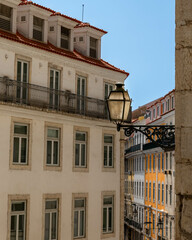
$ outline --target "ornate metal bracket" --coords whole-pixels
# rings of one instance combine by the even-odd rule
[[[117,124],[117,131],[120,131],[121,127],[122,129],[123,127],[125,136],[129,137],[135,132],[140,132],[145,135],[148,140],[149,140],[158,147],[158,146],[162,148],[162,149],[166,151],[170,151],[175,149],[175,126],[173,125],[132,125],[127,124],[129,125],[119,124],[121,123]]]

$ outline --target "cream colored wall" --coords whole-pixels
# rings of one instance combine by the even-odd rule
[[[0,38],[0,64],[2,67],[0,73],[0,77],[7,76],[12,79],[15,79],[14,75],[15,63],[15,54],[20,56],[27,57],[31,57],[31,83],[39,85],[48,87],[48,66],[50,63],[54,65],[63,69],[63,79],[61,79],[61,86],[63,86],[62,90],[71,90],[74,94],[76,91],[76,74],[87,76],[87,82],[88,96],[99,99],[104,99],[104,81],[109,81],[114,83],[118,81],[123,82],[127,75],[117,72],[113,71],[83,62],[68,58],[55,54],[47,52],[37,48],[32,48],[23,44],[19,44],[15,42],[6,39]],[[9,68],[6,67],[9,66]]]
[[[108,239],[115,240],[119,239],[120,194],[120,162],[119,133],[116,134],[115,150],[116,152],[116,172],[102,172],[102,137],[103,129],[109,130],[114,128],[114,126],[105,121],[91,121],[87,119],[79,118],[63,115],[19,108],[6,105],[0,105],[0,130],[1,134],[0,141],[0,157],[1,163],[0,174],[1,178],[0,185],[0,197],[1,201],[0,216],[0,227],[1,239],[6,239],[7,229],[7,210],[8,194],[30,194],[30,216],[29,239],[41,239],[42,217],[42,202],[43,194],[50,193],[62,193],[61,214],[61,239],[71,239],[71,213],[72,193],[88,193],[89,197],[88,206],[88,239],[95,240],[100,239],[101,231],[101,191],[116,191],[115,234],[117,236]],[[13,116],[19,118],[31,119],[32,123],[32,158],[31,171],[27,170],[9,170],[10,146],[10,134],[11,120]],[[63,126],[63,142],[62,171],[43,171],[44,149],[44,126],[45,122],[58,123]],[[74,143],[73,142],[73,126],[80,126],[90,128],[90,139],[89,173],[76,172],[72,172],[72,159]],[[110,127],[103,128],[103,124]]]

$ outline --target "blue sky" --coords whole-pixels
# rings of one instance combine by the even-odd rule
[[[88,22],[93,25],[109,32],[102,39],[102,58],[114,65],[129,72],[130,74],[125,83],[125,87],[128,91],[133,101],[132,104],[134,109],[164,95],[171,90],[175,88],[175,16],[175,0],[110,0],[73,0],[69,1],[59,0],[34,0],[34,2],[75,18],[82,20],[82,4],[85,4],[84,15],[84,22]]]

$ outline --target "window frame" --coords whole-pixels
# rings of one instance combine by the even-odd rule
[[[103,162],[103,167],[106,168],[114,168],[114,136],[111,134],[105,134],[104,132],[104,137],[103,142],[104,140],[103,146],[104,144],[104,148],[103,150],[104,152],[103,159],[104,157]],[[112,143],[106,143],[105,140],[105,136],[112,137]],[[110,163],[110,159],[109,154],[110,156],[109,152],[110,154],[110,148],[112,148],[112,165],[108,164]],[[107,147],[107,165],[105,165],[105,147]]]
[[[29,238],[29,228],[30,210],[30,196],[27,194],[22,194],[24,195],[18,194],[16,195],[8,195],[8,213],[7,211],[8,217],[8,225],[9,227],[7,229],[7,239],[10,240],[11,228],[11,216],[15,215],[16,214],[12,214],[12,209],[11,211],[12,205],[12,203],[23,202],[25,202],[25,221],[24,232],[25,238],[23,239],[28,240]],[[18,214],[22,212],[21,211],[17,211]]]
[[[116,139],[116,133],[115,131],[111,131],[107,130],[104,129],[102,133],[102,152],[101,150],[102,157],[101,155],[102,172],[116,172],[116,151],[115,147]],[[112,168],[111,166],[105,166],[104,163],[104,146],[105,148],[104,137],[107,136],[112,136],[113,141],[112,145],[113,144],[113,164]]]
[[[71,218],[72,225],[71,232],[71,238],[72,240],[76,239],[87,240],[88,238],[88,202],[89,200],[88,193],[72,193],[72,206],[71,210],[72,210],[71,216],[72,220]],[[84,221],[84,236],[82,237],[74,237],[74,218],[75,204],[75,200],[79,200],[80,199],[84,199],[85,201],[85,205],[84,210],[85,208]]]
[[[45,122],[44,125],[44,164],[43,168],[44,170],[53,171],[60,171],[62,170],[63,158],[63,125],[61,124],[56,123],[52,122]],[[59,130],[59,140],[58,138],[59,144],[59,151],[58,160],[58,164],[47,164],[47,139],[48,141],[47,133],[48,129],[54,129]]]
[[[72,171],[75,172],[89,172],[89,157],[90,139],[90,129],[85,127],[75,126],[74,125],[73,132],[73,162]],[[84,143],[85,145],[85,166],[77,166],[75,162],[76,152],[76,143],[80,143],[81,141],[76,140],[76,134],[77,132],[84,133],[85,135],[86,141],[81,143],[83,144]]]
[[[58,239],[58,216],[59,210],[58,212],[59,203],[58,199],[54,199],[56,198],[52,199],[45,199],[45,207],[44,212],[45,210],[45,214],[44,218],[46,219],[46,214],[49,214],[49,221],[50,219],[49,224],[49,240],[53,240],[50,237],[52,233],[52,217],[55,212],[56,214],[56,239]],[[56,209],[46,209],[46,203],[51,201],[55,201],[57,205]],[[45,232],[44,233],[44,238],[45,236]],[[45,225],[45,223],[44,221],[44,227]],[[45,227],[44,228],[44,232],[45,231]]]
[[[116,195],[115,191],[106,191],[101,193],[101,238],[108,238],[115,237],[116,233]],[[113,200],[112,206],[113,204],[112,208],[113,206],[112,214],[113,218],[112,221],[113,227],[112,231],[108,232],[103,232],[103,215],[104,203],[103,205],[104,198],[108,198],[106,197],[112,197],[112,202]]]
[[[31,170],[31,159],[32,135],[32,120],[28,119],[21,118],[17,118],[13,117],[11,120],[11,124],[10,131],[11,129],[10,138],[10,144],[11,148],[9,162],[9,167],[10,169],[19,170]],[[14,146],[14,135],[15,137],[14,131],[14,127],[15,125],[19,125],[28,126],[27,141],[27,161],[25,164],[19,163],[15,163],[13,162]]]
[[[33,15],[33,23],[32,28],[33,26],[32,30],[33,28],[32,35],[33,40],[43,42],[44,40],[44,35],[45,23],[45,19],[42,18],[38,16]],[[42,36],[41,37],[42,39],[41,40],[39,39],[34,38],[34,30],[41,32],[39,31],[41,31]],[[34,24],[34,20],[35,18],[38,19],[40,19],[42,22],[43,23],[42,26],[39,26]]]
[[[44,239],[45,235],[45,217],[46,211],[45,207],[46,205],[46,201],[57,200],[57,238],[55,239],[59,240],[61,236],[61,217],[62,195],[59,193],[53,194],[45,193],[44,195],[43,193],[42,204],[42,212],[43,220],[42,227],[43,225],[42,230],[42,239]]]

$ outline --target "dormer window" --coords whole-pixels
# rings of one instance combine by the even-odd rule
[[[43,30],[44,20],[35,16],[33,16],[33,37],[34,39],[39,41],[43,41]]]
[[[68,49],[69,49],[70,35],[70,29],[64,28],[66,27],[61,27],[61,48]]]
[[[8,31],[11,31],[11,16],[12,8],[9,7],[5,5],[1,4],[0,5],[0,28]]]
[[[97,39],[90,37],[90,57],[96,58],[97,56]]]

